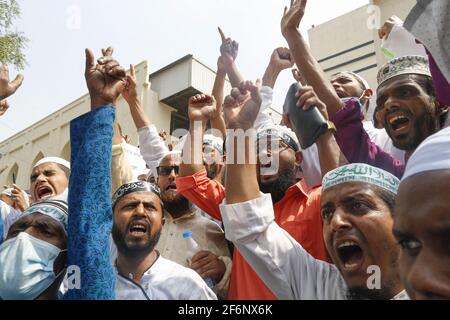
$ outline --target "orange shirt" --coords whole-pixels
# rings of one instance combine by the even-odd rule
[[[309,189],[303,180],[287,190],[283,199],[274,205],[276,223],[287,232],[302,245],[304,249],[317,259],[328,261],[326,250],[324,245],[322,229],[322,220],[320,214],[320,199],[321,191],[320,187]],[[221,184],[208,178],[206,170],[202,170],[194,175],[187,177],[178,177],[176,183],[178,192],[184,196],[202,210],[207,213],[215,219],[222,220],[219,207],[225,197],[225,189]],[[275,300],[275,296],[258,276],[235,248],[228,295],[228,300]]]

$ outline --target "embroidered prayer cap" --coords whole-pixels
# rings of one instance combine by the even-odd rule
[[[214,136],[215,135],[210,134],[206,134],[204,135],[203,144],[206,145],[207,145],[215,149],[222,155],[224,154],[223,145],[224,145],[224,141],[222,138]]]
[[[427,76],[431,78],[431,73],[428,58],[421,56],[404,56],[392,60],[387,63],[379,70],[377,78],[378,82],[378,86],[389,80],[394,77],[401,75],[408,74],[414,74]]]
[[[114,211],[115,206],[125,195],[136,192],[151,192],[155,194],[161,199],[161,193],[159,187],[151,183],[144,181],[137,181],[135,182],[127,183],[121,186],[114,194],[112,198],[112,207]]]
[[[67,161],[61,158],[55,157],[46,157],[37,162],[33,168],[33,169],[39,166],[40,165],[47,163],[55,163],[61,165],[70,170],[70,162]]]
[[[296,152],[300,151],[300,145],[298,139],[296,135],[292,130],[285,126],[277,125],[271,126],[266,126],[258,130],[257,135],[257,141],[269,137],[274,138],[274,137],[279,139],[285,143],[290,147]]]
[[[30,215],[36,213],[38,213],[49,216],[59,222],[63,225],[65,231],[67,232],[68,222],[68,206],[67,202],[58,200],[43,200],[45,201],[36,202],[25,211],[22,217]]]
[[[421,173],[440,170],[450,170],[450,126],[429,137],[418,147],[408,161],[402,181],[408,178]]]
[[[351,164],[340,167],[326,174],[323,180],[322,187],[323,191],[335,186],[348,182],[362,182],[374,185],[397,195],[398,188],[400,183],[399,179],[390,173],[381,169],[366,164],[354,163],[356,164]]]

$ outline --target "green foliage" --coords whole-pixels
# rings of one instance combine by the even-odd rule
[[[20,17],[20,7],[17,0],[0,0],[0,62],[13,65],[19,69],[23,69],[26,64],[26,60],[23,51],[28,40],[22,33],[12,29],[13,23],[16,18]]]

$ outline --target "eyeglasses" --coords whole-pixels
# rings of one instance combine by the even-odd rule
[[[172,172],[174,170],[176,175],[180,174],[179,173],[179,166],[161,166],[157,168],[158,175],[161,176],[169,176]]]

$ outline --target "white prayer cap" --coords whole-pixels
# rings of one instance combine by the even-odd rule
[[[33,169],[43,164],[48,163],[55,163],[61,165],[70,170],[70,162],[67,161],[61,158],[55,157],[46,157],[37,162],[33,168]]]
[[[408,161],[402,181],[406,180],[408,178],[420,173],[439,170],[450,170],[450,126],[429,137],[419,146]]]

